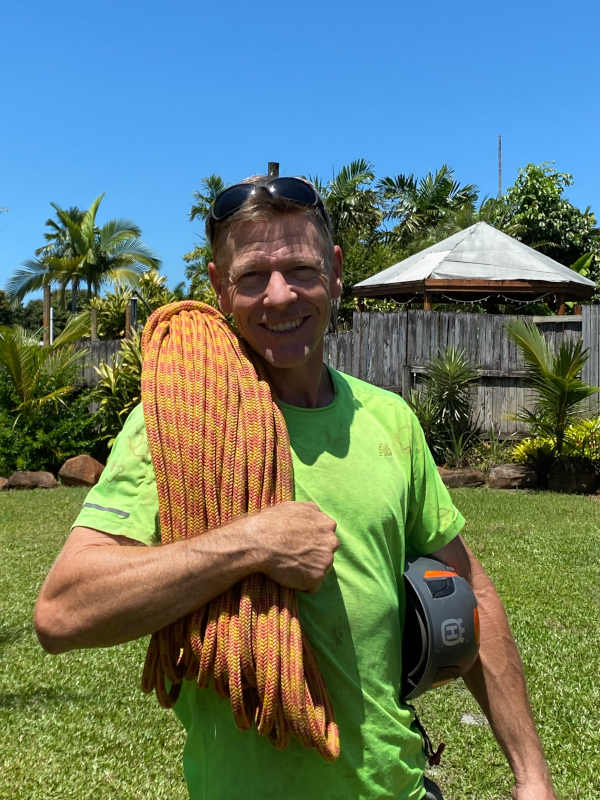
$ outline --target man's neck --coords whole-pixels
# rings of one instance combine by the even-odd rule
[[[290,405],[306,408],[319,408],[330,404],[334,400],[335,392],[329,371],[321,361],[319,371],[315,370],[314,365],[305,365],[299,369],[278,369],[269,364],[265,364],[267,373],[272,387],[278,399]]]

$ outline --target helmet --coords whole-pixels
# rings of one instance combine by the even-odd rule
[[[404,575],[406,605],[402,655],[403,663],[402,700],[412,700],[427,690],[448,682],[464,674],[476,659],[479,647],[479,621],[476,599],[468,582],[457,574],[455,570],[439,561],[428,557],[421,557],[408,562]]]

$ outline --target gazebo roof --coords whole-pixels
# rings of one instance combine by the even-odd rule
[[[354,285],[353,294],[360,297],[377,296],[404,297],[416,294],[432,294],[449,292],[463,296],[478,296],[495,292],[512,297],[553,293],[568,299],[581,299],[590,297],[596,288],[594,282],[484,222],[479,222]]]

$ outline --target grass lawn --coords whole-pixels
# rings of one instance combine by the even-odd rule
[[[105,650],[71,653],[58,657],[46,656],[38,645],[31,623],[32,608],[39,588],[81,504],[86,491],[62,488],[50,491],[0,493],[0,545],[3,554],[0,585],[0,798],[126,800],[183,799],[187,797],[181,771],[182,732],[175,718],[138,690],[145,640]],[[533,707],[559,796],[565,800],[596,800],[600,795],[600,759],[597,730],[600,705],[600,503],[589,498],[538,493],[501,492],[483,489],[453,491],[454,500],[468,520],[465,537],[495,581],[503,599],[524,661]],[[449,800],[509,800],[510,772],[473,700],[460,681],[419,698],[419,713],[435,744],[442,740],[448,744],[440,766],[431,771]]]

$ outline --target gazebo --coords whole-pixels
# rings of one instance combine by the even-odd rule
[[[354,285],[353,293],[357,298],[384,297],[404,302],[423,297],[424,309],[431,310],[432,302],[482,300],[493,297],[499,300],[530,302],[537,300],[551,301],[558,309],[558,313],[564,313],[566,300],[582,300],[590,298],[595,290],[595,283],[547,256],[503,233],[485,222],[479,222]]]

